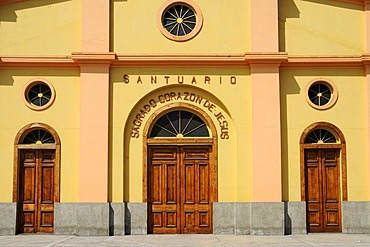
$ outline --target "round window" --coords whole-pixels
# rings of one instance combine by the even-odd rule
[[[159,28],[163,35],[168,38],[175,41],[185,41],[190,39],[194,37],[200,30],[202,26],[203,19],[200,10],[196,5],[196,4],[189,0],[175,1],[172,0],[163,5],[159,12]]]
[[[32,81],[26,85],[26,87],[24,91],[24,97],[26,105],[30,108],[34,110],[39,110],[44,109],[48,107],[53,103],[55,96],[55,94],[54,89],[50,83],[46,81],[41,79],[37,79]]]
[[[315,80],[308,85],[306,89],[306,99],[309,104],[314,108],[319,109],[327,109],[334,105],[337,99],[338,95],[337,89],[336,88],[334,84],[326,80]]]

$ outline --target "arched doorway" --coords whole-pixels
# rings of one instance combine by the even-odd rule
[[[39,123],[35,123],[26,126],[18,133],[15,139],[14,153],[15,152],[13,191],[13,201],[17,203],[17,233],[30,233],[43,232],[50,233],[54,232],[54,202],[59,202],[60,145],[60,141],[56,132],[48,125]]]
[[[212,213],[212,204],[217,201],[217,157],[216,152],[217,148],[215,128],[207,114],[197,107],[181,103],[177,103],[159,110],[149,120],[144,133],[148,133],[144,137],[146,145],[144,151],[144,201],[148,203],[148,233],[163,234],[198,233],[207,234],[213,232]]]
[[[300,140],[301,154],[301,200],[306,202],[307,232],[342,232],[342,223],[341,202],[347,200],[346,156],[346,146],[344,137],[341,131],[335,126],[329,123],[323,122],[318,122],[308,127],[303,133]]]

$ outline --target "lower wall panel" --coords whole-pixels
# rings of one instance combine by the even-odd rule
[[[213,234],[261,235],[276,235],[303,234],[307,233],[306,226],[306,206],[305,202],[215,202],[213,205]],[[147,234],[147,203],[55,203],[54,234],[73,235],[101,236],[116,235],[140,235]],[[342,202],[342,207],[343,233],[370,234],[370,202]],[[0,203],[0,235],[12,235],[16,234],[16,225],[17,219],[16,215],[17,207],[17,203]]]

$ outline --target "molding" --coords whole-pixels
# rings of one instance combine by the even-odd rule
[[[77,67],[78,65],[72,60],[70,56],[0,56],[0,67]]]
[[[0,0],[0,6],[3,5],[14,3],[23,2],[27,0]]]
[[[347,67],[354,68],[352,67],[362,68],[366,64],[370,62],[370,57],[368,53],[363,55],[351,56],[288,56],[287,61],[283,62],[281,66],[284,67],[319,67],[323,68],[332,67]]]
[[[335,0],[333,1],[340,2],[350,4],[364,6],[368,0]]]
[[[67,56],[0,56],[0,67],[78,67],[82,64],[109,65],[112,67],[241,67],[245,68],[253,64],[273,64],[280,65],[281,68],[292,67],[307,67],[336,68],[340,67],[355,68],[363,68],[370,65],[370,53],[365,53],[361,55],[328,56],[290,55],[282,52],[272,53],[265,53],[253,52],[242,54],[192,54],[188,55],[184,54],[150,54],[146,55],[142,54],[116,54],[112,52],[102,53],[91,53],[77,52]]]
[[[80,64],[111,64],[116,58],[116,54],[112,52],[102,53],[79,52],[78,52],[72,53],[72,57],[71,55],[72,60]]]
[[[114,61],[112,65],[114,67],[151,67],[155,66],[160,67],[166,66],[167,67],[194,67],[201,66],[205,67],[230,66],[236,67],[241,66],[247,66],[245,59],[244,54],[228,54],[224,55],[214,54],[194,54],[189,55],[183,54],[152,54],[148,55],[136,54],[125,55],[121,54],[117,54],[117,60]]]

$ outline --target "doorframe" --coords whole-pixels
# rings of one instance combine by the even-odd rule
[[[340,181],[342,194],[341,197],[342,201],[348,201],[347,180],[347,175],[346,152],[346,142],[343,133],[339,129],[339,128],[334,125],[330,123],[324,122],[317,122],[312,124],[304,130],[301,136],[300,141],[300,172],[301,178],[300,176],[301,184],[301,201],[306,201],[305,192],[305,149],[338,149],[340,152],[340,163],[341,172]],[[340,143],[334,144],[305,144],[305,140],[308,134],[313,130],[319,128],[327,129],[333,133],[340,141]]]
[[[46,124],[42,123],[32,123],[23,127],[17,134],[15,138],[14,145],[14,153],[13,176],[13,202],[18,203],[19,201],[19,197],[20,187],[19,189],[20,180],[20,151],[27,149],[44,150],[48,149],[51,150],[55,150],[54,178],[54,202],[60,202],[60,152],[61,146],[60,139],[57,133],[53,128]],[[37,129],[42,129],[48,131],[53,137],[55,141],[55,144],[19,144],[25,135],[32,131]],[[19,212],[17,212],[17,220],[19,216]],[[18,230],[18,223],[17,228]]]
[[[211,146],[210,161],[211,173],[212,179],[210,184],[211,196],[211,202],[218,202],[218,178],[217,133],[216,128],[208,114],[198,107],[190,104],[178,102],[176,103],[172,103],[162,107],[152,114],[149,118],[144,128],[143,133],[143,195],[142,193],[143,202],[148,202],[148,145],[162,145],[175,146],[179,145],[183,146],[188,145],[194,146],[199,145],[206,145]],[[193,113],[200,117],[205,122],[211,133],[210,132],[211,137],[207,138],[157,138],[153,139],[147,138],[154,124],[162,115],[175,110],[185,110]]]

